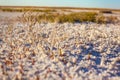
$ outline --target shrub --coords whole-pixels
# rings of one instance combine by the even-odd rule
[[[105,16],[101,15],[97,15],[99,16],[96,16],[96,23],[105,23]]]
[[[117,17],[113,16],[109,16],[99,15],[96,17],[96,23],[114,23],[119,21]]]
[[[59,15],[58,13],[58,15],[54,14],[41,14],[43,15],[39,15],[37,18],[38,22],[55,22],[56,20]]]
[[[76,22],[86,22],[90,21],[91,22],[95,22],[95,19],[97,18],[95,18],[97,14],[98,13],[86,12],[82,12],[78,13],[73,13],[65,15],[59,16],[58,19],[60,23],[67,22],[73,22],[71,23]]]
[[[112,14],[112,11],[108,10],[102,10],[98,12],[101,13]]]
[[[107,16],[106,19],[106,23],[113,23],[118,22],[118,18],[115,16]]]

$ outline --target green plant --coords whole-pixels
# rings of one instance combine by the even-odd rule
[[[95,22],[95,20],[97,13],[87,12],[82,12],[78,13],[73,13],[65,15],[59,16],[59,19],[58,19],[60,23],[67,22],[73,22],[71,23],[76,22],[85,22],[90,21],[91,22]]]

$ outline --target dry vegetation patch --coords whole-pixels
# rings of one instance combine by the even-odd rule
[[[108,10],[100,10],[99,13],[101,13],[112,14],[112,11]]]
[[[1,8],[0,7],[1,11],[6,12],[24,12],[24,13],[21,17],[21,19],[25,22],[27,22],[29,19],[32,23],[32,19],[31,21],[30,18],[33,19],[35,19],[36,22],[55,22],[59,23],[70,22],[68,23],[88,22],[103,23],[114,23],[119,22],[118,18],[114,16],[104,16],[104,14],[111,14],[113,13],[112,10],[99,10],[98,14],[97,12],[68,12],[69,8],[68,10],[66,9],[58,9],[52,8],[54,9],[50,8],[39,9],[37,8]],[[60,11],[60,10],[66,12],[68,13],[66,14],[58,12]]]
[[[102,14],[94,12],[76,12],[78,13],[73,12],[68,14],[62,14],[55,12],[57,13],[49,13],[51,12],[47,13],[43,13],[43,14],[38,13],[34,13],[30,11],[31,12],[26,12],[20,17],[18,18],[22,19],[20,20],[24,22],[28,22],[28,21],[32,23],[35,21],[36,22],[40,22],[38,23],[43,22],[48,22],[52,23],[50,22],[54,23],[52,22],[63,23],[67,22],[72,23],[88,22],[103,23],[114,23],[119,22],[118,18],[115,16],[105,16]]]
[[[1,11],[8,12],[25,12],[29,11],[34,12],[56,12],[56,10],[54,9],[40,9],[28,8],[1,8]]]

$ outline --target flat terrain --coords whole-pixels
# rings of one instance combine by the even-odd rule
[[[110,23],[105,23],[85,22],[81,22],[71,23],[67,22],[63,23],[51,22],[53,23],[47,22],[38,22],[34,23],[34,21],[29,18],[25,19],[25,21],[19,17],[23,16],[24,12],[5,12],[1,11],[0,14],[0,80],[17,80],[15,79],[22,80],[120,80],[120,25],[119,21],[118,22]],[[74,12],[95,12],[99,13],[99,10],[77,10],[73,9],[65,10],[59,10],[58,8],[57,12],[65,13],[66,14]],[[102,15],[109,16],[114,16],[118,18],[120,21],[120,16],[119,12],[114,12],[111,14],[106,13]],[[33,14],[39,13],[37,12],[33,12]],[[18,20],[18,16],[20,19],[22,20]],[[41,15],[43,12],[42,13],[39,12]]]

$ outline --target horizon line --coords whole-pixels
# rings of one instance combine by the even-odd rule
[[[111,8],[107,8],[93,7],[78,7],[72,6],[74,7],[70,6],[33,6],[25,5],[27,6],[19,5],[15,6],[17,5],[0,5],[0,7],[25,7],[32,8],[30,7],[39,8],[60,8],[73,9],[93,9],[98,10],[96,9],[100,10],[99,9],[103,10],[101,9],[114,10],[120,10],[120,9]]]

